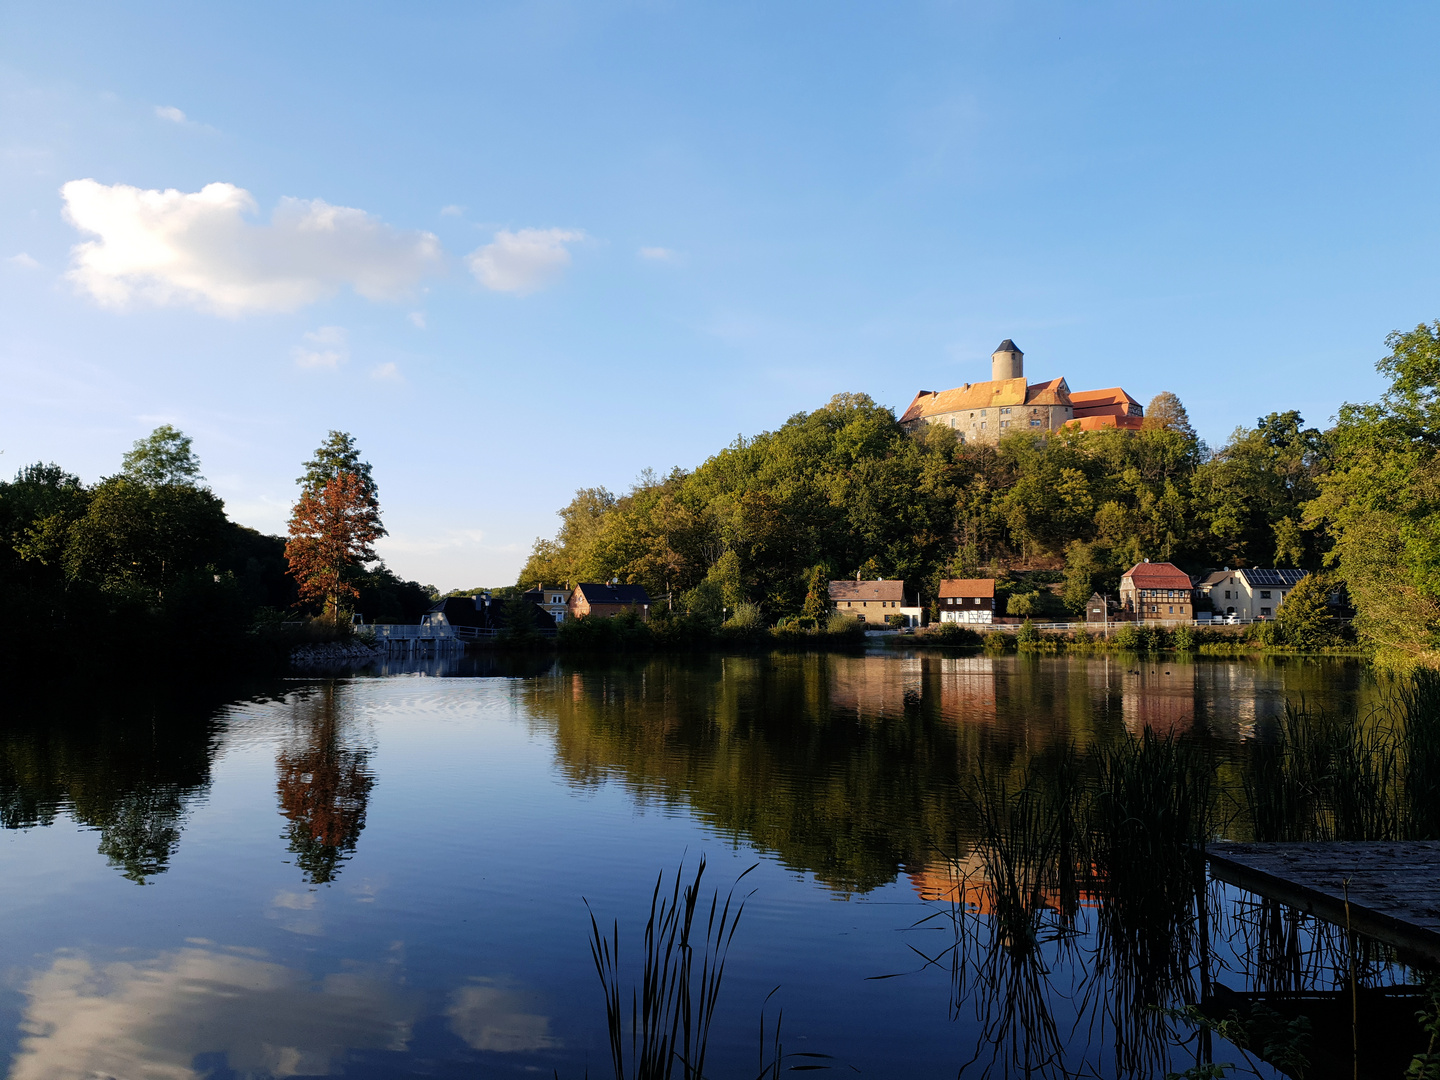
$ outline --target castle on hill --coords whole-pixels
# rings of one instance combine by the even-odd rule
[[[1143,406],[1120,387],[1072,392],[1063,377],[1029,385],[1023,371],[1024,353],[1008,338],[992,354],[992,379],[943,391],[920,391],[899,420],[907,430],[915,430],[923,423],[942,424],[955,430],[963,442],[995,444],[1004,435],[1016,430],[1055,431],[1067,426],[1087,430],[1109,427],[1134,430],[1142,427]]]

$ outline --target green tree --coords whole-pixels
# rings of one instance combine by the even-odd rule
[[[1440,666],[1440,459],[1440,321],[1387,337],[1390,353],[1375,365],[1391,384],[1378,402],[1342,405],[1332,437],[1334,468],[1320,483],[1320,494],[1305,507],[1304,522],[1312,528],[1324,528],[1335,541],[1331,557],[1357,609],[1356,630],[1383,664]]]
[[[192,439],[167,423],[155,428],[147,438],[136,441],[122,459],[122,475],[135,482],[149,487],[164,486],[196,486],[203,479],[200,473],[200,462],[192,450]]]
[[[1318,648],[1332,643],[1334,638],[1333,622],[1328,605],[1329,597],[1335,587],[1328,575],[1316,572],[1304,576],[1288,594],[1279,608],[1276,617],[1286,643],[1299,648]]]

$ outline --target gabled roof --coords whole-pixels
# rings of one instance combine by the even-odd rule
[[[1089,431],[1111,428],[1123,430],[1141,430],[1144,425],[1143,419],[1137,416],[1105,414],[1078,416],[1066,422],[1064,426],[1068,428]]]
[[[1202,588],[1206,588],[1225,583],[1226,580],[1239,572],[1228,570],[1214,571],[1197,583],[1197,587]]]
[[[1023,355],[1023,351],[1016,346],[1011,339],[1008,338],[1003,340],[994,352],[998,353],[1003,352],[1014,352]]]
[[[882,601],[891,601],[903,603],[904,580],[885,579],[853,581],[848,580],[832,580],[829,584],[829,596],[831,600]]]
[[[1065,379],[1061,377],[1046,382],[1028,385],[1024,405],[1069,405],[1072,399]]]
[[[1141,562],[1125,573],[1122,578],[1130,578],[1136,588],[1146,589],[1190,590],[1192,586],[1189,576],[1172,564],[1165,562]]]
[[[1071,402],[1068,386],[1063,377],[1036,384],[1027,384],[1023,378],[970,383],[945,391],[925,391],[917,395],[900,419],[904,423],[935,415],[992,408],[1032,405],[1067,405]]]
[[[995,594],[995,579],[943,579],[940,583],[939,598],[957,597],[972,598],[993,598]]]
[[[1250,587],[1294,587],[1309,571],[1290,569],[1255,568],[1248,568],[1236,572],[1244,576]]]
[[[1078,413],[1081,408],[1090,408],[1120,405],[1126,406],[1142,404],[1119,387],[1071,392],[1071,400]]]
[[[575,586],[575,592],[581,594],[589,604],[649,605],[650,599],[643,586],[635,584],[581,583]]]

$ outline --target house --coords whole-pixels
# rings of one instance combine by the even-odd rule
[[[526,599],[536,604],[551,615],[557,625],[562,622],[568,609],[570,590],[561,586],[549,587],[541,584],[523,594]]]
[[[1209,597],[1214,612],[1218,615],[1235,615],[1241,621],[1264,620],[1274,618],[1283,599],[1308,572],[1290,569],[1256,568],[1233,570],[1227,568],[1209,575],[1197,585],[1197,592]]]
[[[1103,428],[1118,428],[1124,430],[1139,430],[1143,425],[1143,406],[1120,387],[1099,390],[1072,392],[1071,397],[1073,417],[1065,426],[1082,430],[1095,430]]]
[[[1192,584],[1188,575],[1169,562],[1153,563],[1147,560],[1133,567],[1122,576],[1120,582],[1120,606],[1124,617],[1135,621],[1188,622],[1194,618]]]
[[[543,608],[532,603],[523,609],[510,605],[505,598],[493,598],[489,592],[483,592],[472,596],[452,597],[436,602],[424,620],[428,623],[446,623],[461,637],[487,636],[502,630],[514,628],[510,625],[512,615],[520,615],[529,620],[530,628],[542,631],[554,631],[557,621]]]
[[[974,623],[990,624],[993,620],[995,612],[995,581],[991,579],[943,579],[940,584],[938,603],[941,622]]]
[[[890,614],[903,616],[907,627],[919,626],[922,621],[922,610],[918,603],[907,606],[903,580],[885,579],[857,580],[839,580],[829,582],[829,598],[832,609],[840,613],[850,615],[862,622],[884,627]]]
[[[586,616],[609,618],[628,612],[634,612],[647,622],[651,599],[642,585],[612,583],[580,583],[575,586],[567,601],[567,617],[576,618]]]
[[[1105,624],[1109,621],[1108,600],[1101,594],[1096,592],[1088,599],[1086,607],[1086,622],[1094,624]]]
[[[1024,353],[1008,338],[992,353],[992,379],[942,391],[920,391],[899,420],[908,431],[918,430],[923,423],[938,424],[954,429],[964,442],[995,444],[1003,435],[1016,431],[1056,431],[1081,416],[1084,423],[1117,424],[1117,419],[1094,421],[1093,416],[1107,416],[1123,408],[1125,418],[1131,417],[1130,408],[1144,410],[1121,389],[1081,392],[1083,403],[1078,412],[1074,396],[1063,377],[1029,385],[1023,372]]]

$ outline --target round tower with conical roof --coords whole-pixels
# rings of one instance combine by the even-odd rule
[[[996,381],[1023,378],[1023,352],[1007,337],[992,354],[992,380]]]

